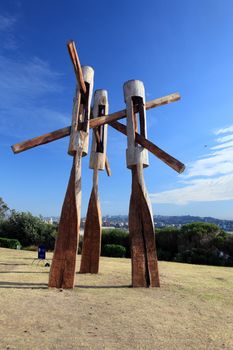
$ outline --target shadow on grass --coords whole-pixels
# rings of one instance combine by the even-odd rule
[[[95,285],[89,286],[91,285],[76,285],[75,288],[84,289],[117,289],[132,288],[132,286],[130,285],[100,285],[102,286]]]
[[[38,272],[34,271],[33,272],[31,271],[20,271],[14,270],[16,271],[0,271],[0,274],[19,274],[17,273],[22,274],[39,274],[43,273],[47,274],[50,272],[48,271],[36,271]]]
[[[35,260],[38,258],[34,257],[36,258],[32,257],[33,258],[25,257],[18,257],[15,259],[20,260],[18,259],[27,260]],[[45,260],[52,260],[52,258],[47,258],[47,256]]]
[[[43,283],[30,283],[10,282],[0,281],[0,289],[20,289],[48,289],[48,288],[47,284]]]
[[[16,282],[12,282],[0,281],[0,289],[44,289],[48,289],[48,285],[44,283],[30,283],[24,282],[26,283]],[[130,285],[118,285],[120,286],[114,285],[99,285],[101,286],[95,285],[91,285],[93,286],[87,285],[76,285],[75,288],[82,289],[119,289],[132,288],[132,286]]]
[[[0,263],[0,265],[7,266],[23,266],[21,265],[25,266],[28,265],[26,266],[31,266],[29,264],[23,263]]]

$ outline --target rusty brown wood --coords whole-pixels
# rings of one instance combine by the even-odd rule
[[[67,47],[69,52],[72,63],[73,63],[74,69],[76,76],[78,82],[81,90],[82,90],[85,95],[86,93],[86,86],[84,80],[80,62],[76,48],[75,43],[75,42],[71,40],[67,43]]]
[[[185,165],[175,158],[167,153],[147,139],[140,135],[136,133],[136,142],[144,147],[153,154],[165,163],[170,167],[179,173],[182,173],[185,169]],[[45,135],[23,142],[19,144],[15,144],[12,148],[14,153],[19,153],[31,148],[41,145],[41,137],[45,136],[43,144],[59,139],[62,132],[63,137],[70,135],[70,127],[66,127],[68,128],[61,129]],[[124,134],[127,135],[126,126],[119,122],[109,123],[112,127]],[[108,165],[106,163],[106,168],[107,172],[111,174],[108,169]]]
[[[67,136],[70,134],[71,127],[69,126],[34,138],[11,146],[12,150],[16,154],[41,145],[54,141]],[[94,128],[102,125],[108,123],[108,124],[126,117],[126,109],[101,117],[89,120],[89,127]],[[152,108],[161,106],[165,104],[177,101],[180,99],[180,95],[177,93],[169,95],[149,101],[145,104],[146,109],[150,109]]]
[[[38,137],[33,138],[11,146],[13,152],[16,154],[27,150],[41,145],[46,144],[53,141],[58,140],[65,137],[70,135],[71,128],[70,126],[51,132],[47,133]]]
[[[132,287],[160,287],[154,229],[153,217],[151,205],[144,181],[143,168],[149,166],[148,152],[145,148],[138,145],[137,140],[139,136],[145,138],[147,136],[146,123],[146,116],[144,104],[145,94],[144,86],[142,82],[138,80],[129,80],[124,85],[124,95],[127,113],[127,134],[127,143],[126,158],[127,168],[131,169],[132,175],[132,187],[129,211],[129,231],[131,246],[132,280]],[[136,132],[138,130],[137,119],[134,106],[137,106],[139,115],[140,131],[143,135]]]
[[[84,232],[82,251],[80,270],[80,273],[98,273],[99,269],[99,259],[101,247],[101,239],[102,225],[101,212],[97,187],[93,187],[90,198],[86,218]]]
[[[137,133],[135,133],[135,141],[139,144],[145,148],[165,163],[174,170],[178,172],[178,173],[182,173],[185,169],[185,165],[175,158],[170,155],[164,151],[147,139],[141,135]],[[127,135],[127,130],[125,125],[121,123],[117,122],[115,122],[110,124],[112,127],[124,134]]]
[[[153,218],[151,214],[145,187],[140,176],[142,169],[140,171],[136,165],[132,170],[132,189],[130,201],[129,216],[129,228],[131,247],[132,275],[132,287],[159,287],[160,285],[155,240]]]
[[[48,286],[56,288],[74,288],[74,281],[76,262],[77,253],[78,235],[79,220],[77,212],[75,190],[75,161],[74,159],[66,194],[62,209],[59,225],[58,231],[58,235],[56,241],[56,245],[54,250],[54,254],[50,271],[49,280]]]

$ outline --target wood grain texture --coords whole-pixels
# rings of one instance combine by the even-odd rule
[[[35,147],[55,141],[70,135],[71,129],[70,125],[69,127],[62,128],[45,134],[41,136],[33,138],[11,146],[12,150],[15,154],[22,152]]]
[[[89,166],[93,171],[93,186],[89,202],[84,231],[81,262],[80,269],[80,273],[98,273],[101,244],[102,221],[98,190],[98,171],[104,169],[108,163],[106,158],[107,138],[107,124],[98,128],[93,128],[92,143],[91,155],[90,156]],[[102,115],[108,112],[108,96],[107,91],[102,89],[103,90],[96,90],[94,96],[93,117],[98,119]],[[110,170],[109,165],[107,165],[108,173]]]
[[[185,165],[181,162],[166,152],[164,151],[153,143],[141,135],[137,133],[135,133],[135,141],[142,146],[174,170],[179,173],[182,173],[185,169]],[[127,129],[125,125],[119,122],[115,122],[110,124],[110,126],[117,130],[125,135],[127,135]]]
[[[92,190],[88,206],[84,231],[84,236],[83,241],[81,261],[80,269],[80,273],[98,273],[99,269],[99,261],[101,246],[102,221],[99,197],[97,188],[93,187]]]
[[[185,165],[181,162],[157,146],[147,139],[140,135],[136,133],[135,138],[136,142],[141,145],[165,163],[174,170],[178,172],[178,173],[182,173],[185,169]],[[20,144],[15,145],[13,149],[14,153],[19,153],[27,149],[35,147],[41,145],[40,139],[37,143],[37,138],[35,138],[36,145],[31,145],[30,141],[34,140],[33,139]],[[110,123],[110,126],[117,130],[127,136],[127,130],[125,125],[119,122]],[[59,131],[62,131],[63,137],[68,136],[70,132],[70,127],[66,127],[68,128],[60,129],[53,133],[58,133],[58,138],[57,139],[61,138]],[[46,142],[52,142],[51,138],[53,138],[56,136],[51,135],[52,133],[48,133],[46,137],[50,140]]]
[[[85,96],[81,91],[79,86],[77,86],[73,106],[72,119],[70,139],[68,151],[68,154],[74,156],[76,151],[77,147],[82,147],[82,156],[86,156],[88,152],[89,138],[89,123],[91,107],[91,102],[93,90],[94,78],[94,71],[92,67],[88,66],[82,66],[83,78],[87,87],[87,90]]]
[[[70,134],[71,128],[70,126],[63,128],[31,139],[23,142],[12,145],[11,147],[14,153],[19,153],[38,146],[54,141],[67,136]],[[121,119],[126,118],[126,109],[101,117],[96,120],[92,119],[89,123],[89,127],[92,128],[108,123],[108,124]],[[177,92],[173,94],[169,95],[159,98],[146,102],[145,107],[147,109],[157,107],[173,102],[180,100],[180,96]]]
[[[48,287],[70,289],[74,287],[75,279],[77,249],[79,229],[80,215],[76,205],[76,196],[81,197],[81,179],[75,179],[75,174],[77,165],[74,157],[73,165],[71,172],[67,190],[64,201],[61,214],[58,231],[51,268],[50,271]],[[75,190],[76,184],[79,185]]]
[[[132,287],[159,287],[160,285],[156,250],[155,241],[155,237],[153,219],[148,195],[141,174],[142,174],[142,165],[138,165],[132,169],[132,188],[129,211],[129,230],[131,246],[132,277]],[[141,169],[138,168],[141,166]]]
[[[80,88],[84,93],[85,95],[86,91],[86,86],[84,80],[83,73],[82,71],[80,62],[76,48],[75,42],[72,40],[70,40],[67,44],[68,51],[70,55],[70,56],[74,69],[77,80],[78,83]]]
[[[147,152],[142,146],[138,146],[136,139],[136,134],[145,139],[147,134],[146,127],[146,117],[144,105],[145,93],[143,82],[136,80],[130,80],[124,84],[124,96],[126,104],[127,118],[127,149],[126,154],[127,166],[132,172],[132,187],[129,210],[129,230],[131,246],[132,278],[132,287],[158,287],[160,286],[154,229],[153,218],[150,200],[144,183],[143,168],[149,164],[147,158]],[[139,114],[137,117],[134,106],[137,107]],[[140,123],[140,131],[143,135],[136,133],[139,128]]]

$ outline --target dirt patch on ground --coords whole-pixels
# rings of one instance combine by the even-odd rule
[[[100,269],[100,275],[89,275],[77,274],[76,287],[73,291],[48,290],[47,286],[49,269],[42,264],[31,263],[36,256],[35,252],[18,251],[0,248],[0,349],[108,349],[176,349],[181,350],[185,349],[206,350],[233,349],[233,268],[213,267],[163,262],[159,263],[161,282],[161,288],[145,289],[140,288],[134,289],[130,287],[131,279],[130,275],[131,271],[130,260],[126,259],[119,259],[101,258]]]

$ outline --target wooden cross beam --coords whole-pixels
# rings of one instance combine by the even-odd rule
[[[12,145],[11,147],[14,153],[16,154],[41,145],[46,144],[65,137],[70,135],[71,126],[63,128],[22,142]],[[140,144],[166,164],[179,173],[183,172],[185,168],[184,164],[161,149],[150,141],[142,136],[142,135],[137,134],[137,143]],[[97,128],[97,127],[107,123],[108,124],[122,133],[126,135],[127,134],[125,125],[124,125],[116,121],[118,120],[126,118],[126,110],[124,109],[105,116],[100,117],[89,121],[89,127],[92,128]],[[146,110],[157,107],[177,101],[180,99],[180,95],[178,93],[174,93],[169,95],[146,102],[145,105]]]

